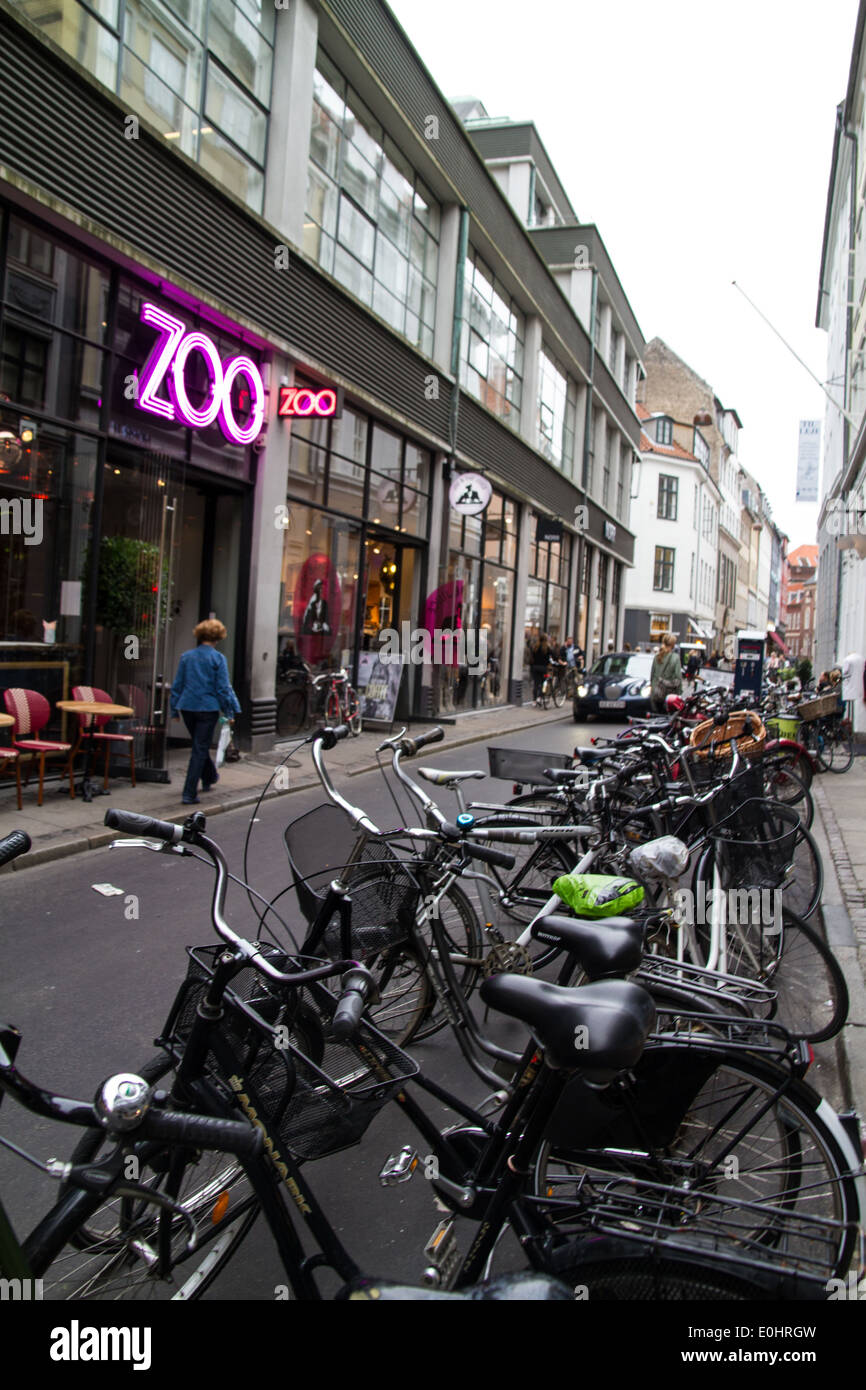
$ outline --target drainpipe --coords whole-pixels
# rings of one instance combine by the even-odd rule
[[[855,264],[858,143],[856,132],[845,123],[844,134],[851,144],[849,231],[846,324],[846,340],[844,396],[846,414],[843,423],[843,453],[845,468],[843,476],[847,477],[851,436],[849,417],[851,403],[850,396],[851,377],[850,373],[853,330],[854,268]],[[834,641],[834,660],[840,660],[841,595],[842,583],[842,552],[837,549],[837,563]]]
[[[463,323],[463,307],[465,272],[465,262],[468,249],[469,219],[469,210],[464,206],[460,212],[460,225],[455,282],[455,291],[451,356],[451,372],[454,379],[451,398],[449,422],[449,445],[450,449],[449,470],[452,465],[456,449],[459,412],[459,357]]]

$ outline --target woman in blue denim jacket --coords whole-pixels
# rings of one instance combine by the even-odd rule
[[[227,630],[219,620],[209,619],[199,623],[193,631],[199,646],[185,652],[181,657],[171,690],[171,710],[174,718],[182,715],[192,739],[192,749],[182,796],[183,805],[198,805],[198,783],[201,778],[203,791],[208,791],[219,779],[219,773],[210,756],[209,750],[220,712],[231,718],[240,712],[240,704],[230,682],[226,659],[215,648],[215,643],[226,638]]]

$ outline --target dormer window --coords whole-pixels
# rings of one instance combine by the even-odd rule
[[[673,437],[673,421],[668,417],[661,417],[656,420],[655,433],[656,442],[661,445],[671,445]]]

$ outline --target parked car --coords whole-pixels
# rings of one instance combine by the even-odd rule
[[[573,708],[574,722],[579,722],[590,716],[623,720],[633,716],[647,716],[650,712],[650,675],[653,659],[653,653],[631,652],[606,653],[595,662],[576,687]]]

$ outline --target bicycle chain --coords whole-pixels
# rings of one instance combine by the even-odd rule
[[[516,943],[503,942],[494,945],[483,961],[483,971],[485,978],[501,973],[513,973],[529,975],[533,974],[533,963],[526,948]]]

